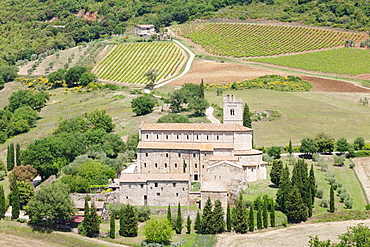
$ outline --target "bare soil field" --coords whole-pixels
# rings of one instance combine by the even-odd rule
[[[265,230],[252,233],[242,234],[224,234],[218,235],[218,240],[215,247],[240,247],[244,246],[253,247],[269,246],[278,247],[292,246],[299,247],[308,246],[309,236],[318,236],[320,240],[325,240],[329,239],[333,242],[338,242],[338,235],[347,232],[347,228],[362,223],[369,226],[370,224],[370,220],[349,220],[351,221],[316,223],[314,224],[304,223],[281,229],[273,230]]]
[[[261,68],[253,66],[240,64],[228,63],[222,63],[214,61],[204,60],[196,60],[193,64],[193,66],[187,74],[180,78],[169,83],[168,85],[175,86],[180,86],[186,83],[200,84],[202,78],[205,84],[222,84],[239,81],[247,79],[252,79],[257,78],[261,76],[274,74],[278,74],[283,76],[287,76],[289,74]]]
[[[192,68],[187,74],[180,78],[169,83],[168,85],[176,86],[180,86],[186,83],[200,84],[202,78],[205,84],[222,84],[250,79],[254,79],[266,75],[277,74],[282,76],[295,75],[273,70],[258,67],[250,65],[237,64],[231,63],[222,63],[214,61],[204,60],[196,60],[193,64]],[[370,89],[358,86],[352,83],[343,81],[324,78],[311,76],[306,76],[296,75],[309,82],[314,86],[310,91],[319,92],[346,92],[365,93],[370,92]]]

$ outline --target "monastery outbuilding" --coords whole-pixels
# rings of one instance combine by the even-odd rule
[[[135,173],[122,173],[120,180],[120,197],[121,203],[129,203],[133,205],[143,205],[158,206],[177,205],[178,201],[182,205],[194,204],[200,201],[202,206],[205,202],[209,195],[212,200],[221,199],[223,206],[227,204],[227,197],[231,192],[236,193],[250,182],[266,178],[266,164],[262,160],[262,152],[252,149],[252,129],[242,126],[243,116],[242,100],[236,98],[232,95],[226,95],[224,99],[224,117],[223,124],[179,123],[144,123],[140,126],[137,159]],[[192,185],[200,183],[201,187],[199,192],[191,192]]]

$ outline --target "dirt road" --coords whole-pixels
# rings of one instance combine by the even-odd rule
[[[307,247],[310,235],[314,236],[317,235],[321,241],[329,239],[334,242],[338,242],[338,235],[345,233],[347,231],[347,227],[354,226],[360,223],[363,223],[370,226],[370,219],[368,220],[355,220],[340,222],[332,222],[311,224],[305,223],[282,229],[261,231],[240,235],[242,234],[222,234],[218,236],[218,241],[215,247],[241,247],[245,246],[252,247],[282,247],[291,246],[298,247],[303,246]]]

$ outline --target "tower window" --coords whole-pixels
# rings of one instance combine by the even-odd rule
[[[170,156],[168,155],[170,154],[166,153],[166,157]]]
[[[146,168],[146,163],[144,163],[144,168]]]
[[[195,164],[195,168],[197,168],[197,164]]]
[[[173,183],[173,187],[176,187],[176,183]]]
[[[158,187],[158,183],[155,183],[155,187]]]
[[[158,164],[156,163],[155,162],[155,167],[158,168]]]
[[[193,153],[193,157],[196,157],[196,155],[197,154]]]
[[[181,157],[181,153],[178,153],[178,157]]]
[[[219,136],[217,134],[216,139],[219,140]]]
[[[179,139],[179,135],[177,135],[177,139]]]
[[[175,166],[176,169],[177,167],[177,163],[176,162],[174,166]]]
[[[167,163],[164,164],[165,168],[167,168]]]
[[[145,153],[145,156],[148,157],[148,153]]]
[[[235,115],[235,110],[234,109],[230,109],[230,115]]]
[[[146,139],[149,139],[149,135],[146,135]]]
[[[199,139],[199,135],[197,135],[196,137],[197,141]]]
[[[168,135],[166,135],[166,139],[168,139]]]
[[[156,138],[159,139],[159,135],[157,135]]]

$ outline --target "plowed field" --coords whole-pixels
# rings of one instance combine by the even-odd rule
[[[261,76],[275,74],[286,76],[291,74],[257,67],[249,65],[216,62],[214,61],[199,60],[195,61],[191,70],[187,74],[180,78],[169,83],[169,85],[176,86],[180,86],[186,83],[200,84],[202,78],[205,84],[222,84],[249,79],[257,78]],[[296,75],[309,82],[314,86],[310,91],[319,92],[350,92],[363,93],[370,92],[370,89],[364,88],[353,84],[353,83],[336,80],[310,76],[304,76]]]

